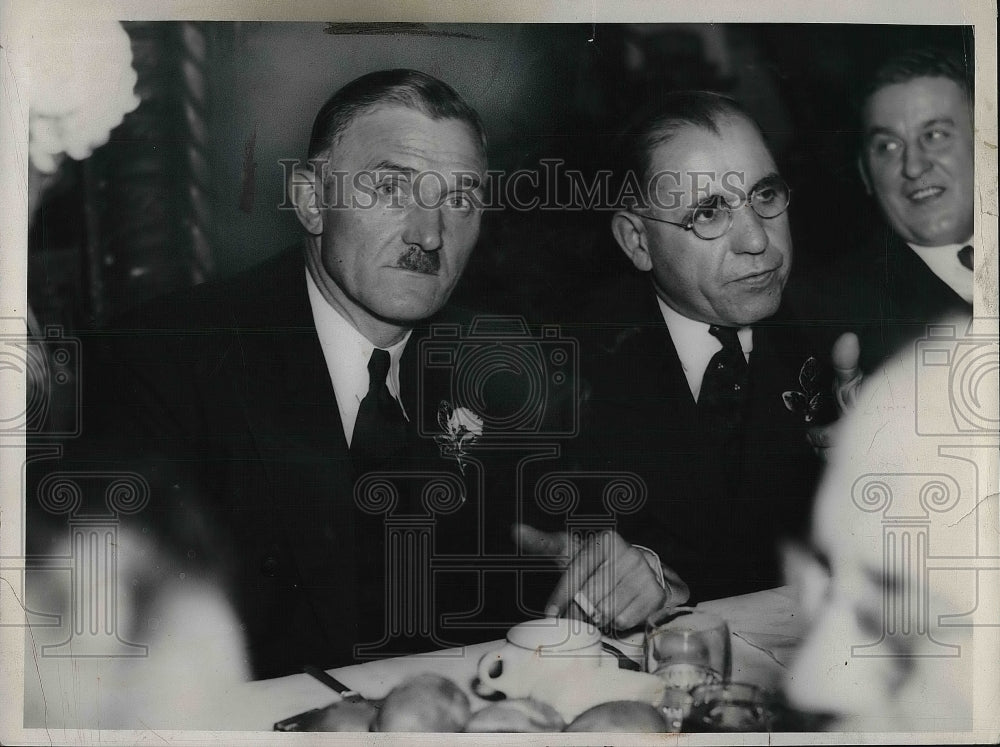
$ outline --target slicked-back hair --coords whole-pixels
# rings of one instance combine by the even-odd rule
[[[652,177],[652,154],[656,148],[673,139],[680,130],[689,127],[697,127],[719,136],[720,124],[728,119],[744,119],[760,129],[753,117],[732,98],[715,92],[695,90],[668,92],[658,97],[655,101],[644,106],[631,120],[628,126],[617,138],[616,159],[622,180],[633,173],[642,187],[642,194],[646,196],[646,188]]]
[[[916,78],[927,77],[942,77],[952,80],[965,92],[971,104],[973,97],[973,76],[971,66],[968,66],[959,54],[940,47],[924,47],[910,49],[889,58],[881,64],[862,91],[861,102],[862,106],[879,90],[888,86],[907,82]]]
[[[418,111],[433,119],[456,119],[466,124],[478,139],[484,158],[486,154],[486,134],[479,116],[449,85],[423,72],[409,69],[392,69],[366,74],[348,83],[331,96],[316,115],[311,133],[308,152],[309,159],[321,157],[335,146],[352,121],[380,106],[395,105]]]

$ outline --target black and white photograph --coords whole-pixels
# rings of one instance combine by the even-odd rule
[[[0,23],[3,209],[0,264],[0,742],[29,744],[445,741],[550,744],[997,742],[1000,734],[1000,348],[997,257],[996,2],[890,2],[869,10],[771,3],[665,4],[372,5],[227,2],[208,6],[3,1]]]

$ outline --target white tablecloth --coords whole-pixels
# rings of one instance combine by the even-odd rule
[[[731,628],[733,662],[732,679],[771,688],[780,686],[795,648],[802,637],[802,620],[790,588],[782,588],[704,603],[697,608],[713,612],[727,620]],[[334,677],[370,698],[382,697],[407,677],[424,672],[433,672],[450,678],[463,688],[469,696],[474,710],[486,704],[470,690],[479,659],[500,643],[492,641],[476,645],[413,656],[382,660],[330,670]],[[336,694],[311,677],[305,674],[248,683],[240,693],[247,707],[240,718],[241,728],[268,729],[277,721],[310,709],[327,705],[337,699]]]
[[[172,601],[170,597],[144,621],[149,634],[154,626],[160,634],[144,656],[89,657],[74,648],[70,656],[51,656],[49,646],[66,648],[72,616],[67,606],[69,597],[59,583],[39,584],[33,588],[49,591],[29,599],[28,609],[61,611],[29,629],[26,637],[24,706],[25,726],[38,729],[45,741],[58,729],[137,729],[270,730],[277,721],[335,701],[338,695],[310,676],[301,674],[257,682],[244,681],[246,667],[237,646],[239,623],[209,586],[200,591],[186,582],[181,596]],[[802,638],[802,625],[790,589],[782,588],[698,605],[727,619],[732,633],[733,679],[770,687],[779,686],[794,648]],[[474,710],[486,703],[470,690],[481,656],[499,644],[496,640],[472,646],[333,669],[330,674],[370,698],[382,697],[407,677],[423,672],[437,673],[453,680],[469,694]],[[140,640],[141,629],[120,631],[125,640]],[[118,605],[129,608],[131,601],[119,599]]]

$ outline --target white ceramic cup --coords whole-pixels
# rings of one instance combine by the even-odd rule
[[[543,618],[519,624],[509,630],[504,645],[483,655],[478,665],[479,693],[486,696],[499,692],[510,698],[528,697],[539,681],[551,677],[568,668],[595,668],[603,666],[617,667],[617,658],[603,650],[600,630],[585,621],[562,618]]]

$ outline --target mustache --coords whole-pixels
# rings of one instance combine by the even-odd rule
[[[440,268],[440,258],[438,252],[429,252],[425,251],[418,246],[410,246],[397,260],[395,265],[397,268],[431,275],[436,275]]]

